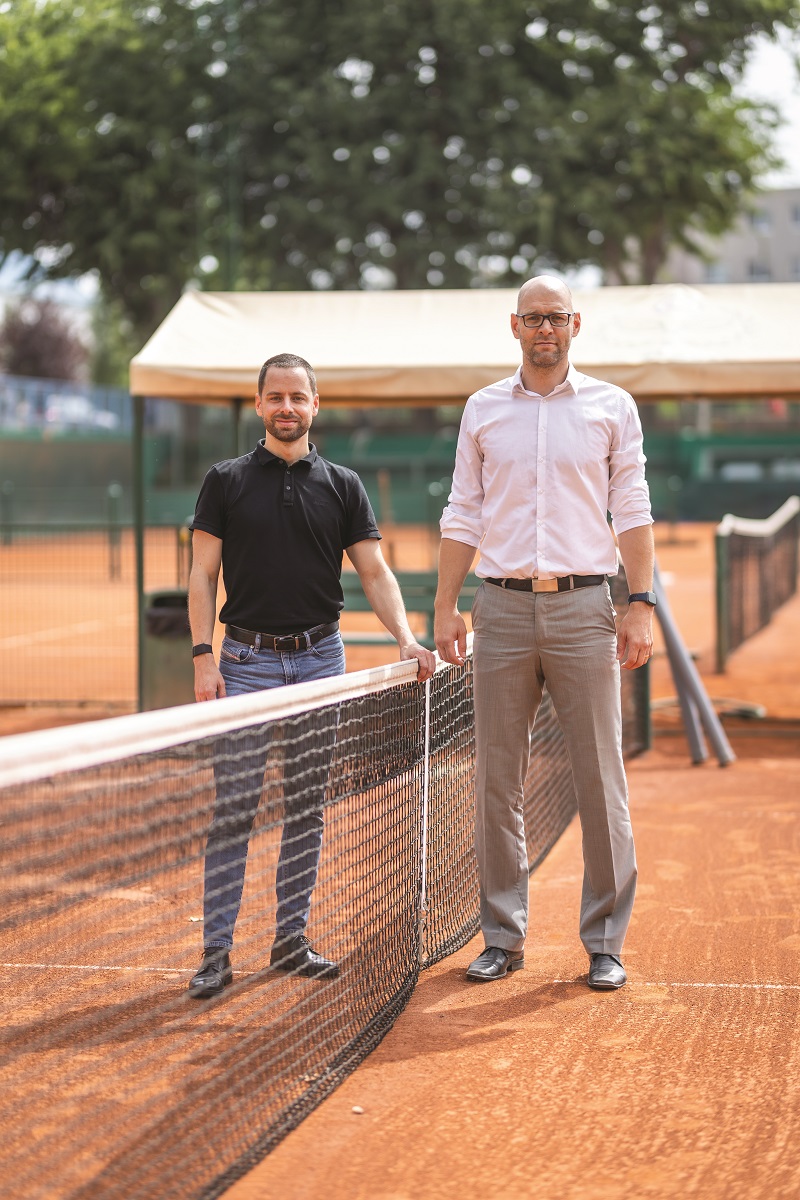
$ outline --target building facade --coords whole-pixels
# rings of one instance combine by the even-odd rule
[[[708,284],[719,283],[800,282],[800,186],[763,192],[754,198],[748,212],[742,215],[730,231],[719,238],[698,237],[697,241],[707,253],[708,260],[704,261],[680,249],[672,249],[658,281],[664,283]]]

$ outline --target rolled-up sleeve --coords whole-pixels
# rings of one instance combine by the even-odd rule
[[[482,511],[484,498],[482,476],[482,456],[474,435],[475,406],[472,397],[468,402],[462,418],[456,452],[452,489],[440,521],[440,530],[443,537],[475,547],[480,545],[484,531]]]
[[[627,393],[623,393],[617,426],[610,453],[609,472],[609,509],[616,534],[652,523],[649,489],[646,481],[644,468],[646,460],[643,450],[643,435],[635,402]]]

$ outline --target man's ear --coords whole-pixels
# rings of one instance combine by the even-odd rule
[[[510,320],[512,332],[515,337],[518,341],[520,336],[519,331],[519,321],[517,315],[512,313],[510,316]]]
[[[581,317],[579,312],[573,313],[573,336],[577,336],[580,330],[581,324]]]

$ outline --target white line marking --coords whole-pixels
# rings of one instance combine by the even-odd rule
[[[20,963],[0,962],[0,968],[9,969],[56,970],[163,973],[179,975],[194,973],[194,968],[174,968],[162,966],[114,966],[86,964]],[[738,990],[755,990],[800,991],[800,984],[762,983],[675,982],[674,982],[629,981],[626,987],[699,988]],[[557,984],[573,984],[578,982],[574,979],[555,979],[550,982]],[[233,974],[244,974],[240,970]]]
[[[28,632],[24,634],[12,635],[0,638],[0,649],[5,650],[17,647],[36,646],[45,642],[50,642],[74,635],[96,633],[109,626],[133,623],[133,615],[119,614],[109,619],[95,619],[59,626],[50,626],[42,630]]]
[[[178,974],[194,974],[193,970],[153,966],[136,967],[132,966],[114,966],[78,964],[30,963],[1,963],[0,967],[8,969],[57,970],[92,971],[129,972],[148,972]]]
[[[800,984],[796,985],[775,983],[729,983],[707,982],[657,982],[633,981],[629,980],[626,987],[694,988],[724,989],[735,990],[761,990],[800,991]],[[569,980],[557,979],[552,982],[559,984],[576,983],[575,979]]]

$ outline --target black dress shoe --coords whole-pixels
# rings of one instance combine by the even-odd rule
[[[485,949],[478,958],[471,963],[467,971],[467,978],[473,981],[483,982],[492,981],[503,977],[508,973],[519,970],[524,968],[524,954],[522,950],[512,951],[490,946]]]
[[[270,956],[270,962],[276,969],[313,978],[332,978],[339,976],[339,967],[337,963],[327,959],[313,950],[306,936],[298,933],[279,937],[273,945]]]
[[[591,954],[591,963],[588,975],[588,986],[596,990],[615,990],[623,986],[627,980],[627,976],[620,959],[614,955],[601,953]]]
[[[227,985],[231,983],[233,974],[228,950],[217,946],[205,949],[200,967],[188,985],[188,990],[190,998],[209,998],[220,994]]]

